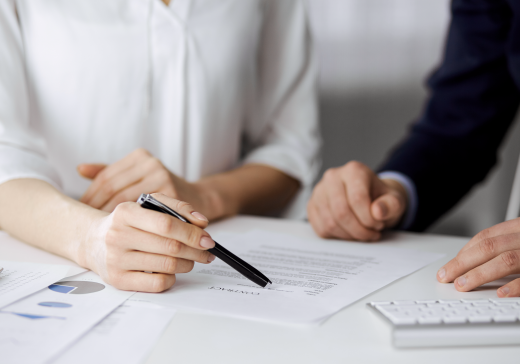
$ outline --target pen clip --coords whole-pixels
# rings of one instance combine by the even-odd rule
[[[178,213],[166,205],[157,200],[152,196],[149,194],[141,194],[137,201],[139,205],[147,204],[147,203],[152,205],[158,208],[160,212],[163,212],[171,215],[186,223],[190,223],[191,224],[188,220]]]

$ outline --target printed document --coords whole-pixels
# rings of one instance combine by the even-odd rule
[[[120,291],[104,283],[99,276],[92,272],[87,272],[56,283],[30,296],[0,310],[0,344],[1,362],[13,364],[32,364],[47,363],[66,348],[73,343],[131,296],[133,292]]]
[[[4,261],[0,261],[0,266],[3,270],[0,274],[0,308],[4,307],[14,302],[38,291],[67,276],[70,267],[63,265],[40,264],[19,262]]]
[[[137,302],[130,299],[123,304],[97,325],[51,364],[111,364],[116,363],[135,364],[144,363],[151,351],[176,312],[175,309],[144,302]]]
[[[407,275],[435,261],[444,255],[385,246],[384,243],[372,244],[300,238],[293,236],[257,230],[242,234],[226,233],[214,234],[213,238],[225,247],[254,266],[272,280],[273,286],[264,289],[248,280],[219,259],[208,265],[197,264],[191,273],[177,275],[177,281],[171,289],[160,294],[136,293],[133,299],[168,305],[178,308],[194,309],[248,319],[295,324],[317,324],[348,305],[402,277]]]

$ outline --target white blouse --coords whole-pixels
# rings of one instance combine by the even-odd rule
[[[243,163],[260,163],[272,166],[300,180],[304,189],[284,214],[290,217],[304,216],[304,201],[319,168],[319,138],[313,64],[304,6],[299,0],[173,0],[168,8],[161,0],[0,0],[0,183],[19,178],[36,178],[49,182],[74,198],[81,196],[90,183],[77,174],[76,166],[81,163],[113,163],[137,148],[143,147],[159,158],[170,171],[191,181],[234,168]]]

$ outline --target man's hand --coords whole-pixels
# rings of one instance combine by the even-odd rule
[[[401,219],[407,205],[405,189],[400,183],[392,180],[382,180],[366,166],[362,163],[353,161],[341,167],[327,170],[322,179],[316,186],[307,207],[309,221],[318,235],[325,238],[338,238],[348,240],[375,241],[380,238],[380,231],[385,228],[395,226]]]
[[[512,274],[520,273],[520,217],[496,225],[480,232],[468,242],[454,258],[438,271],[437,276],[438,281],[442,283],[455,282],[455,287],[458,291],[466,292],[484,284]],[[520,279],[516,279],[497,290],[498,297],[520,297]]]
[[[189,202],[198,211],[211,218],[213,214],[205,198],[206,194],[195,185],[190,183],[168,171],[161,162],[144,149],[137,149],[122,159],[108,166],[100,164],[82,164],[78,166],[78,171],[82,176],[93,180],[93,182],[82,197],[80,201],[92,207],[111,213],[121,203],[131,201],[135,202],[142,193],[153,193],[158,192],[173,198]]]

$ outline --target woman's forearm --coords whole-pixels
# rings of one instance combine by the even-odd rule
[[[203,230],[207,225],[207,219],[196,213],[190,205],[163,195],[153,196],[174,209],[192,223],[188,224],[167,215],[144,209],[134,202],[123,202],[110,214],[67,197],[45,182],[33,179],[18,179],[0,185],[0,227],[19,239],[38,247],[70,259],[100,275],[106,282],[120,289],[150,292],[160,292],[172,287],[176,278],[175,274],[188,272],[194,267],[194,261],[207,265],[215,258],[208,250],[215,244],[207,232]],[[150,274],[144,272],[155,272]]]
[[[17,179],[0,184],[0,228],[17,238],[30,244],[45,250],[62,256],[82,264],[82,260],[78,248],[88,235],[92,225],[108,214],[90,207],[66,196],[44,181],[33,179]]]
[[[241,213],[248,214],[266,214],[282,209],[294,196],[300,187],[300,182],[284,173],[270,166],[257,164],[248,164],[231,171],[210,176],[202,179],[196,183],[201,190],[208,191],[207,199],[214,216],[207,216],[211,218],[221,218]]]

